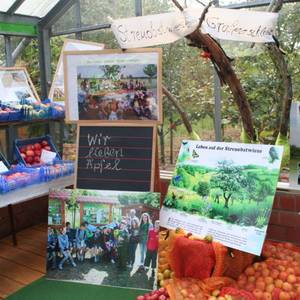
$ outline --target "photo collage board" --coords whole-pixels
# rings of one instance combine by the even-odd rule
[[[154,176],[156,169],[157,125],[162,123],[162,49],[108,50],[101,44],[91,43],[72,40],[67,40],[64,45],[49,96],[64,104],[66,111],[66,122],[77,125],[77,150],[75,170],[74,189],[52,189],[49,195],[48,224],[47,279],[60,280],[134,289],[151,290],[156,289],[157,279],[160,195],[159,191],[154,191]]]

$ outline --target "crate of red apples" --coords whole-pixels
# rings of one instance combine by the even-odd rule
[[[41,168],[43,175],[43,180],[46,181],[52,180],[64,176],[71,175],[74,171],[74,162],[62,160],[52,140],[51,136],[47,135],[42,137],[34,138],[23,140],[16,140],[15,145],[15,154],[18,162],[28,167]],[[54,159],[52,162],[42,162],[41,159],[42,151],[44,150],[57,153]]]
[[[15,140],[15,154],[18,162],[23,164],[28,167],[36,166],[40,166],[42,164],[41,159],[42,150],[52,151],[56,153],[56,159],[61,159],[61,158],[52,140],[51,136],[47,135],[46,136],[28,139],[22,140]]]

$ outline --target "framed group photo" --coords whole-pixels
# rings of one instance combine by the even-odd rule
[[[162,123],[162,54],[161,49],[148,49],[137,49],[124,51],[120,50],[84,51],[64,51],[64,74],[66,106],[66,118],[68,122],[89,121],[114,122],[116,121],[145,123],[143,122]]]

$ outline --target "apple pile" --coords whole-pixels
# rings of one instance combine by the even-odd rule
[[[256,299],[271,300],[291,300],[300,299],[300,266],[296,261],[282,260],[271,257],[262,262],[257,262],[247,268],[244,273],[240,275],[237,282],[239,287],[253,293]]]
[[[270,257],[282,260],[293,261],[299,263],[299,268],[300,266],[300,253],[293,244],[289,243],[282,243],[274,244],[270,242],[266,241],[264,245],[262,252],[262,255],[266,258],[270,258]]]
[[[14,109],[7,107],[0,107],[0,113],[3,114],[7,113],[14,112]]]
[[[137,297],[136,300],[168,300],[170,299],[166,289],[164,288],[160,288],[160,289],[153,291],[149,293],[144,294]]]
[[[23,158],[27,165],[36,165],[41,163],[40,158],[41,158],[41,154],[43,149],[48,151],[52,151],[52,150],[47,140],[43,140],[40,142],[38,142],[34,144],[31,144],[21,147],[20,150],[22,158]]]
[[[8,182],[10,181],[14,181],[22,179],[30,179],[30,174],[25,172],[17,172],[7,175],[2,175]]]
[[[241,299],[246,300],[254,300],[256,299],[252,293],[232,287],[224,287],[220,290],[214,290],[208,300],[237,300]]]

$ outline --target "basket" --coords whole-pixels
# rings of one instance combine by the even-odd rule
[[[26,186],[39,183],[43,180],[43,177],[39,168],[29,168],[22,166],[17,166],[17,167],[0,175],[0,193],[2,194],[10,192],[10,191],[25,187]]]
[[[46,140],[51,149],[52,152],[56,152],[56,158],[57,160],[61,160],[61,158],[54,144],[50,135],[46,135],[46,136],[39,137],[22,140],[15,140],[14,147],[14,153],[18,162],[24,165],[27,165],[25,161],[21,155],[20,149],[25,146],[31,145],[32,144],[39,143],[44,140]]]

